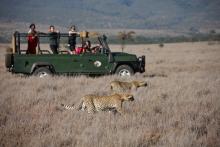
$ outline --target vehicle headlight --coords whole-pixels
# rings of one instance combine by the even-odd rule
[[[142,57],[140,57],[139,56],[138,61],[142,61]]]

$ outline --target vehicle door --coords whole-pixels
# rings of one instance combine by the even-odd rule
[[[82,65],[83,63],[82,68],[82,72],[86,73],[101,74],[107,73],[109,72],[108,59],[108,54],[100,53],[86,53],[82,55]]]
[[[66,73],[79,73],[83,70],[81,70],[81,64],[80,66],[81,60],[81,56],[79,55],[58,55],[56,59],[57,60],[53,60],[50,62],[57,62],[53,64],[57,65],[56,66],[56,70],[58,70],[55,72]]]

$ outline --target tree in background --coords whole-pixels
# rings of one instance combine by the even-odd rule
[[[214,30],[210,30],[210,34],[216,34],[216,31]]]
[[[209,39],[207,40],[209,40],[208,44],[211,45],[215,44],[214,40],[215,42],[215,39],[216,31],[214,30],[210,30],[209,33]]]
[[[132,40],[133,36],[134,33],[135,35],[135,32],[133,31],[128,31],[130,32],[122,31],[124,32],[120,32],[119,31],[118,36],[121,41],[121,48],[123,53],[125,46],[125,41],[128,40]]]

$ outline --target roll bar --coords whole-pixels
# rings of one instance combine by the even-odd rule
[[[110,50],[107,43],[107,37],[104,35],[99,35],[99,33],[95,32],[91,32],[83,31],[76,37],[80,37],[82,41],[83,42],[85,38],[96,37],[98,37],[98,39],[101,45],[109,52],[110,52]],[[17,31],[16,30],[12,36],[12,45],[13,53],[16,53],[21,54],[20,43],[21,45],[21,38],[28,37],[28,33],[21,33]],[[45,38],[43,37],[48,38],[49,36],[49,34],[48,33],[38,32],[37,34],[39,38]],[[67,33],[59,33],[59,37],[69,37],[69,34]]]

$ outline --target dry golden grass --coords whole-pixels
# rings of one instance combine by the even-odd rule
[[[4,52],[7,45],[3,44],[0,45],[0,119],[0,146],[33,146],[37,147],[50,146],[101,146],[108,147],[119,146],[123,147],[128,146],[184,146],[211,146],[215,147],[220,146],[220,48],[220,44],[208,45],[207,41],[202,43],[194,43],[166,44],[162,49],[157,45],[135,45],[127,46],[125,50],[126,52],[146,55],[146,72],[142,74],[138,74],[128,79],[121,79],[116,76],[106,76],[95,78],[91,78],[83,76],[75,77],[49,77],[44,79],[40,79],[36,77],[25,77],[21,75],[13,75],[7,72],[4,66]],[[135,80],[148,81],[148,87],[143,87],[134,92],[135,100],[133,103],[125,103],[124,108],[126,113],[124,117],[103,112],[91,115],[81,111],[67,111],[60,108],[60,103],[69,104],[75,104],[83,95],[93,93],[102,95],[111,93],[109,85],[110,81],[119,79],[128,81]],[[112,44],[111,48],[116,51],[121,47]]]

